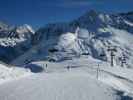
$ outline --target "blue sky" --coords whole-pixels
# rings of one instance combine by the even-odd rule
[[[84,13],[91,9],[96,9],[94,10],[102,11],[110,13],[122,12],[133,11],[133,0],[0,0],[0,20],[13,24],[17,25],[26,24],[24,23],[32,25],[34,27],[38,27],[43,26],[48,23],[56,22],[69,21],[78,17]]]

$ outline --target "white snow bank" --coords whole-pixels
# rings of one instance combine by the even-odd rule
[[[0,84],[1,84],[8,81],[20,78],[20,77],[24,77],[25,76],[30,75],[30,71],[28,69],[18,68],[19,67],[6,66],[2,64],[0,64]]]

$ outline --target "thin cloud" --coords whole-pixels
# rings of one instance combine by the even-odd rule
[[[103,3],[101,2],[96,1],[82,0],[66,0],[62,1],[58,1],[54,3],[50,4],[52,3],[46,5],[59,7],[65,8],[69,8],[80,7],[86,6],[99,5]]]
[[[73,1],[69,2],[65,2],[61,4],[60,5],[60,6],[65,7],[74,7],[79,6],[77,7],[82,6],[87,6],[92,5],[92,2],[84,1]]]
[[[87,6],[98,5],[103,3],[101,2],[92,1],[84,0],[70,0],[63,2],[59,4],[57,4],[57,6],[64,7],[68,7],[68,8],[72,7],[76,7]]]
[[[41,3],[40,6],[45,7],[52,7],[65,8],[71,8],[84,7],[96,5],[100,5],[104,3],[102,1],[92,0],[94,1],[90,0],[55,0],[54,2],[50,2],[50,1],[44,4],[45,3]]]

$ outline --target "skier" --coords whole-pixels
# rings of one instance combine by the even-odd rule
[[[70,70],[70,66],[67,66],[67,70],[69,71]]]
[[[46,70],[48,66],[47,65],[46,63]]]

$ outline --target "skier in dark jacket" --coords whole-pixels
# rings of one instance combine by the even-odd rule
[[[67,70],[69,71],[70,70],[70,66],[67,66]]]

